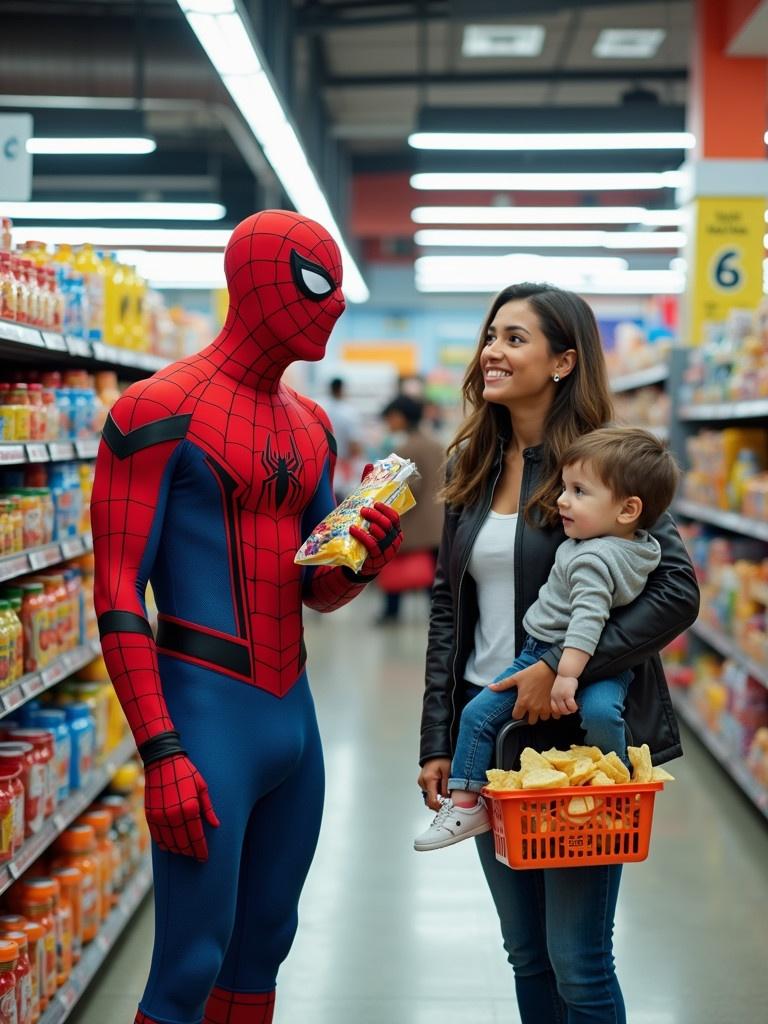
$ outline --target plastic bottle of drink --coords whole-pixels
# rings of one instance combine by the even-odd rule
[[[82,273],[88,302],[88,313],[86,338],[92,342],[102,342],[104,334],[104,305],[106,273],[103,264],[90,244],[84,244],[75,256],[75,269]]]

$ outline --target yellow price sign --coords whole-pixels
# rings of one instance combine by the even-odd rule
[[[691,282],[689,290],[689,320],[688,341],[693,344],[702,343],[706,324],[722,322],[732,308],[756,309],[763,295],[763,268],[766,200],[761,197],[708,197],[696,200],[693,205],[694,241]]]

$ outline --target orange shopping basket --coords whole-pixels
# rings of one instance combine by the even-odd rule
[[[491,809],[496,858],[515,869],[578,867],[643,861],[648,854],[655,794],[664,787],[662,782],[537,790],[483,791]]]

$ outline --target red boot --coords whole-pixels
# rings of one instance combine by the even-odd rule
[[[215,987],[210,994],[206,1007],[203,1024],[272,1024],[275,999],[275,991],[259,993],[239,993]]]

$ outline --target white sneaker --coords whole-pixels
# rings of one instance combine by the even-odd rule
[[[422,852],[449,846],[470,837],[489,831],[491,827],[487,807],[482,797],[478,797],[478,803],[472,807],[457,807],[451,799],[438,796],[441,807],[429,828],[417,837],[414,842],[414,850]]]

